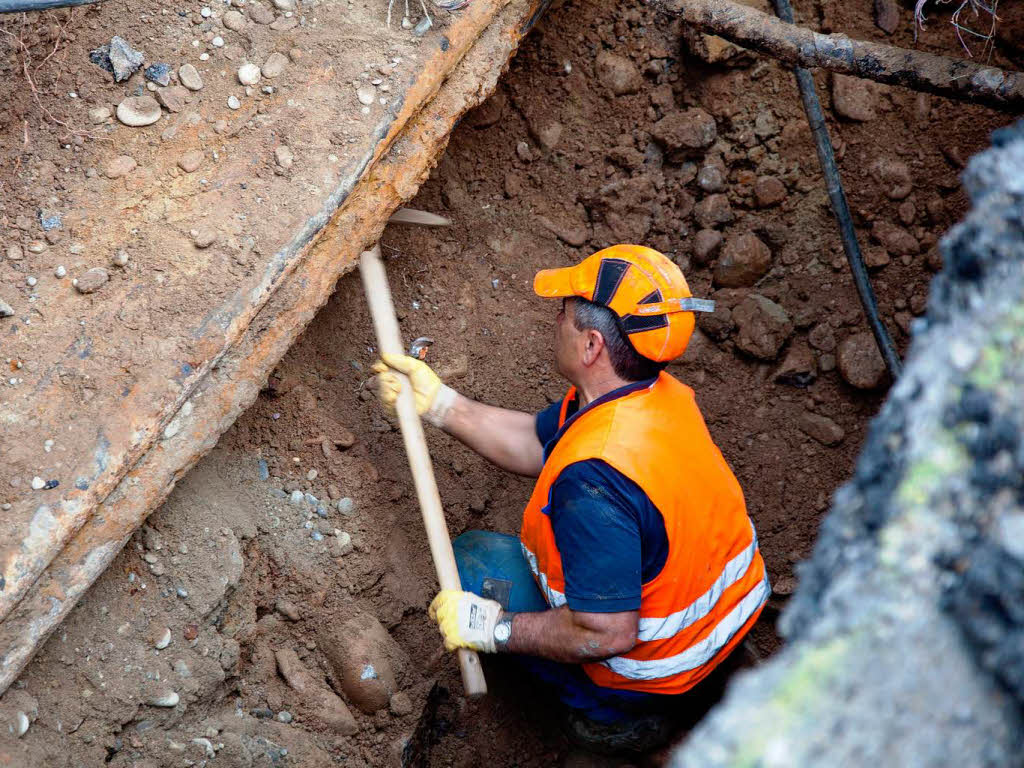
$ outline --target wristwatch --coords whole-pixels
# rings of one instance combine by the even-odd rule
[[[502,616],[495,625],[493,632],[493,638],[496,650],[504,650],[510,639],[512,631],[512,625],[514,614],[504,612]]]

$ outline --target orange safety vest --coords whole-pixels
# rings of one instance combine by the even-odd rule
[[[724,660],[754,624],[771,591],[767,573],[738,483],[707,430],[691,389],[663,371],[652,385],[581,411],[565,430],[545,462],[524,515],[521,537],[523,552],[550,607],[566,605],[562,562],[548,514],[551,488],[564,467],[583,460],[599,458],[635,482],[663,515],[668,541],[668,555],[660,574],[642,586],[637,643],[629,653],[581,666],[595,683],[605,687],[678,695],[694,686]],[[576,390],[571,389],[563,402],[559,422],[561,428]]]

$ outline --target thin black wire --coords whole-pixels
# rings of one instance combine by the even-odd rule
[[[795,65],[793,68],[809,125],[815,141],[817,151],[833,213],[837,222],[844,251],[868,322],[891,378],[895,381],[901,373],[902,363],[890,336],[879,316],[876,299],[857,239],[851,214],[842,184],[817,91],[810,70]],[[778,16],[783,22],[794,24],[794,14],[789,0],[773,0]]]
[[[0,14],[46,10],[65,7],[78,6],[98,2],[98,0],[0,0]]]

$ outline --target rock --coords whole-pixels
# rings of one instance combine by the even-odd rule
[[[275,610],[290,621],[295,622],[300,621],[302,617],[298,608],[295,604],[290,601],[283,599],[278,599],[275,604]]]
[[[841,442],[845,436],[844,430],[830,418],[805,410],[798,419],[797,425],[800,430],[820,443],[827,446],[835,445]]]
[[[145,69],[144,74],[145,79],[165,87],[170,85],[170,76],[171,68],[169,64],[163,63],[154,63]]]
[[[537,216],[537,222],[553,234],[560,240],[574,247],[579,247],[585,244],[589,238],[589,232],[584,224],[579,224],[575,226],[556,222],[544,216]]]
[[[892,35],[898,27],[900,22],[900,11],[896,0],[874,0],[874,18],[876,26],[887,34]]]
[[[295,0],[271,0],[276,9],[287,12],[288,11],[294,11],[296,8],[296,4]]]
[[[156,100],[149,96],[133,96],[125,99],[117,106],[116,115],[119,121],[126,125],[134,127],[148,126],[158,121],[161,115],[160,107]]]
[[[177,113],[184,109],[189,99],[189,90],[182,86],[175,85],[164,88],[158,91],[156,97],[158,102],[171,113]]]
[[[274,22],[270,24],[270,28],[275,31],[285,32],[295,28],[298,26],[299,22],[298,18],[294,16],[290,17],[282,16],[277,18]]]
[[[702,108],[691,108],[686,110],[670,112],[651,127],[651,135],[669,151],[669,159],[675,162],[689,156],[698,155],[717,139],[717,128],[714,118]]]
[[[132,157],[125,155],[119,155],[108,162],[104,167],[103,172],[106,177],[112,179],[117,179],[126,176],[137,167],[137,163]]]
[[[89,115],[90,121],[94,124],[101,124],[106,122],[111,116],[111,110],[107,107],[97,107],[89,110]]]
[[[410,714],[413,709],[413,705],[407,693],[399,691],[390,697],[389,708],[392,714],[400,717]]]
[[[888,252],[883,247],[865,247],[862,253],[865,264],[869,269],[878,269],[887,265],[891,262]]]
[[[203,81],[194,65],[190,63],[185,63],[179,69],[179,80],[183,86],[192,91],[200,91],[204,86]]]
[[[180,700],[179,694],[173,691],[167,691],[158,693],[146,699],[146,703],[151,706],[169,708],[176,707]]]
[[[240,109],[241,103],[237,96],[232,94],[228,97],[227,101],[227,105],[230,109],[235,110]]]
[[[114,75],[115,82],[122,82],[126,80],[136,71],[140,68],[144,60],[143,52],[133,49],[127,41],[118,36],[113,36],[109,44],[104,45],[90,53],[90,60]]]
[[[595,73],[599,82],[617,96],[637,93],[642,86],[643,80],[639,71],[630,59],[602,50],[595,58]]]
[[[340,514],[347,516],[353,516],[355,513],[355,504],[354,500],[348,497],[344,497],[339,499],[336,506]]]
[[[872,85],[866,80],[839,74],[832,74],[832,98],[834,111],[840,116],[853,121],[867,121],[876,118],[876,103],[877,99]]]
[[[767,274],[772,264],[772,255],[770,249],[758,237],[751,233],[744,233],[737,236],[730,236],[725,243],[713,271],[714,284],[719,287],[733,288],[751,286]]]
[[[202,249],[206,248],[213,244],[217,240],[218,234],[216,229],[209,225],[203,225],[196,229],[191,230],[190,234],[196,247]]]
[[[282,144],[275,148],[275,159],[277,164],[282,168],[287,170],[292,167],[294,159],[294,155],[291,149],[286,145]]]
[[[366,713],[373,713],[388,706],[391,696],[397,689],[392,663],[400,652],[393,640],[377,619],[367,614],[361,614],[341,624],[327,624],[321,632],[318,643],[328,660],[336,679],[349,701]]]
[[[222,20],[224,27],[233,31],[240,32],[245,28],[247,22],[243,14],[233,9],[228,11],[223,15]]]
[[[195,149],[187,152],[178,159],[177,164],[185,173],[194,173],[201,165],[204,159],[204,154],[202,150]]]
[[[47,249],[47,243],[37,240],[33,240],[28,243],[27,249],[30,253],[37,254],[44,253]]]
[[[785,199],[787,192],[784,184],[778,178],[771,176],[762,176],[755,182],[754,189],[754,197],[755,205],[759,208],[766,208],[771,207],[780,203]]]
[[[349,533],[339,530],[334,530],[334,536],[330,541],[328,547],[330,556],[336,558],[343,557],[353,550],[351,535]]]
[[[224,46],[224,41],[222,37],[218,35],[213,38],[210,42],[213,47],[219,48]]]
[[[166,648],[171,643],[172,637],[171,629],[164,627],[160,630],[158,630],[155,636],[153,644],[154,648],[161,650]]]
[[[13,309],[9,304],[2,300],[0,300],[0,317],[4,317],[4,318],[13,316],[15,313]]]
[[[555,148],[559,142],[563,129],[562,124],[555,122],[550,122],[538,128],[535,134],[538,142],[545,149],[550,150]]]
[[[699,187],[706,192],[713,193],[725,191],[725,176],[723,172],[719,167],[712,165],[708,165],[701,168],[697,177],[697,182]]]
[[[80,277],[73,281],[73,284],[79,293],[86,294],[90,294],[94,292],[104,285],[109,279],[109,275],[106,269],[100,267],[96,267],[88,270]]]
[[[736,346],[752,356],[762,360],[770,361],[776,358],[779,351],[793,332],[793,326],[788,316],[781,306],[759,294],[751,294],[732,311],[732,316],[737,328],[735,339]]]
[[[722,194],[713,194],[706,197],[697,204],[694,209],[694,217],[701,228],[710,229],[731,223],[735,217],[726,195]]]
[[[11,261],[18,261],[23,259],[24,255],[22,247],[19,245],[9,245],[6,250],[6,258]]]
[[[920,244],[908,231],[890,222],[883,220],[877,220],[872,229],[872,237],[884,247],[890,255],[913,255],[920,252]]]
[[[263,76],[269,79],[275,78],[281,75],[288,63],[288,58],[282,54],[277,52],[272,52],[268,57],[261,68],[261,72]]]
[[[248,7],[248,17],[257,24],[266,25],[273,23],[276,17],[273,11],[262,4],[254,3]]]
[[[122,268],[126,267],[129,262],[129,255],[125,250],[121,249],[114,254],[111,260],[113,265]]]
[[[909,196],[913,190],[913,183],[909,167],[902,161],[891,159],[880,159],[871,166],[871,173],[873,177],[884,189],[887,196],[893,200],[902,200]]]
[[[777,383],[800,387],[805,387],[812,383],[817,377],[817,363],[814,355],[809,347],[804,342],[795,342],[791,346],[779,367],[772,376]]]
[[[872,334],[866,332],[852,335],[839,344],[837,352],[837,366],[842,377],[849,384],[859,389],[874,389],[882,383],[886,374],[885,364]]]
[[[357,98],[360,104],[367,106],[374,104],[376,100],[376,90],[371,86],[361,86],[356,89]]]
[[[345,703],[336,695],[319,684],[305,668],[295,651],[291,649],[282,649],[275,652],[275,659],[279,673],[291,688],[302,696],[301,705],[309,715],[318,719],[334,731],[344,736],[352,735],[358,731],[358,726]]]
[[[718,231],[711,229],[702,229],[696,233],[694,237],[692,253],[695,262],[701,265],[705,265],[711,261],[719,251],[724,236]]]
[[[261,77],[261,69],[256,65],[251,63],[247,63],[238,68],[237,75],[238,79],[241,84],[248,86],[253,86],[257,84]]]
[[[808,335],[808,340],[811,346],[823,352],[832,352],[836,347],[836,341],[833,330],[830,324],[826,322],[822,322],[815,326]]]

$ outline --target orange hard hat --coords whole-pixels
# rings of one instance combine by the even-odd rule
[[[609,247],[593,254],[575,266],[539,271],[534,278],[534,290],[541,297],[581,297],[607,307],[616,313],[629,340],[640,355],[655,361],[670,361],[683,353],[692,334],[695,323],[694,312],[714,312],[714,301],[694,298],[679,267],[664,255],[644,246],[623,244]]]

